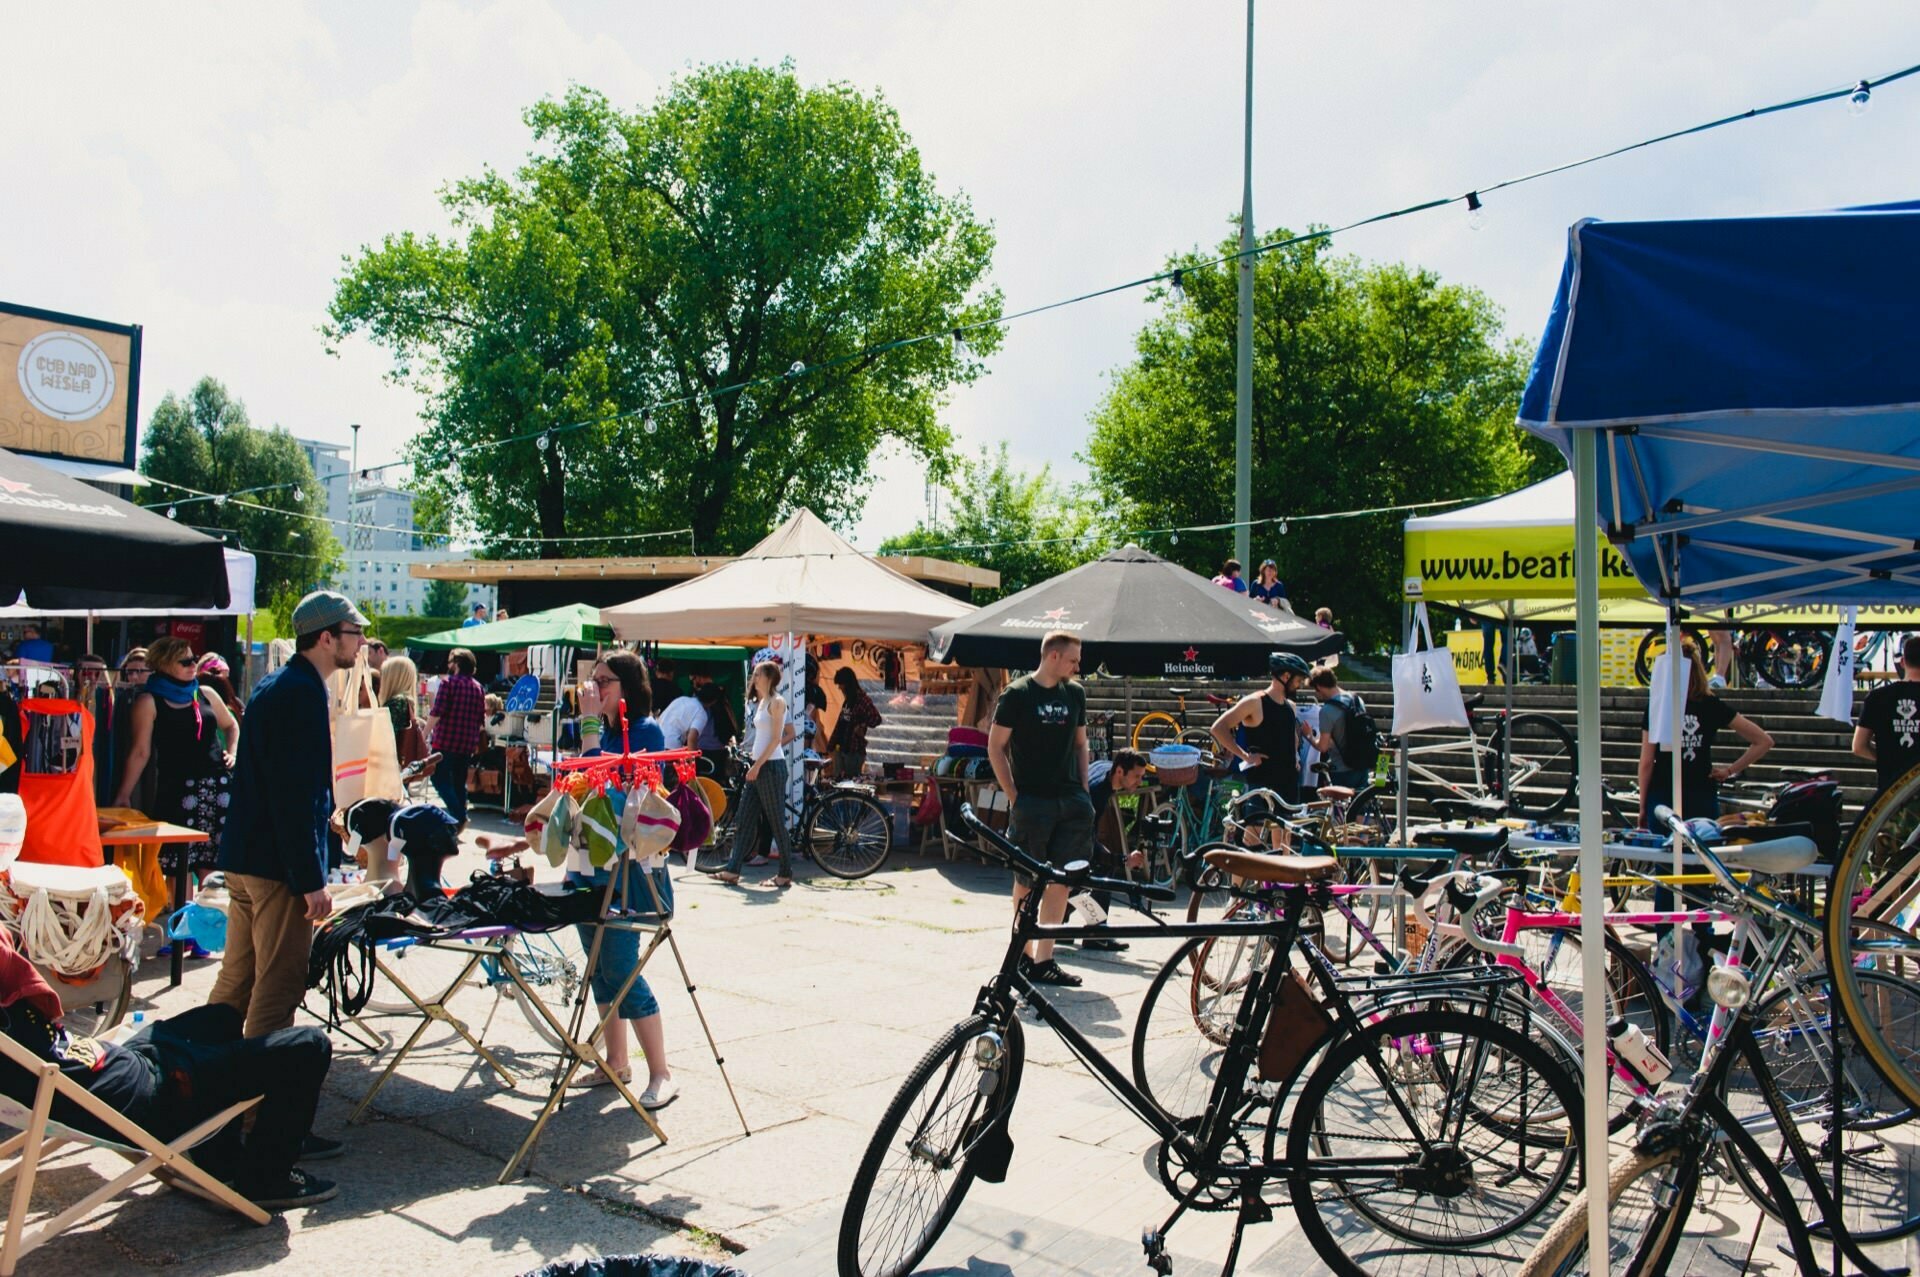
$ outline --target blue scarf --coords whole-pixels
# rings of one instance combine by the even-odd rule
[[[178,707],[184,707],[198,702],[199,686],[197,678],[183,681],[154,669],[149,675],[144,688],[167,704]]]

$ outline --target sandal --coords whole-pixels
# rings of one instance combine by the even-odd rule
[[[715,880],[728,885],[737,885],[741,880],[741,876],[736,872],[724,869],[715,872],[711,875]]]
[[[783,875],[779,875],[770,880],[772,886],[776,888],[787,888],[793,886],[793,878]]]
[[[1082,977],[1067,971],[1059,965],[1058,961],[1051,958],[1041,963],[1029,963],[1026,972],[1027,979],[1033,983],[1053,985],[1064,987],[1080,987],[1084,982]]]

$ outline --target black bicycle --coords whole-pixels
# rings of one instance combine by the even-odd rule
[[[892,821],[871,787],[856,781],[828,781],[823,776],[824,760],[815,755],[803,758],[804,776],[800,803],[786,802],[788,827],[796,831],[795,849],[835,877],[858,880],[875,872],[885,863],[892,846]],[[725,810],[716,825],[712,846],[724,852],[731,847],[749,760],[744,753],[735,751],[723,775],[716,776],[726,796]]]
[[[1014,1148],[1009,1129],[1025,1062],[1021,1005],[1054,1031],[1119,1102],[1158,1135],[1157,1177],[1176,1203],[1171,1214],[1142,1237],[1147,1266],[1170,1273],[1166,1234],[1188,1210],[1238,1211],[1222,1277],[1234,1271],[1245,1228],[1290,1204],[1317,1253],[1337,1274],[1479,1272],[1520,1261],[1535,1244],[1532,1230],[1577,1172],[1581,1143],[1578,1087],[1567,1069],[1524,1035],[1488,1015],[1509,983],[1498,971],[1451,977],[1394,1005],[1350,1000],[1322,956],[1319,999],[1284,961],[1268,961],[1246,979],[1203,1108],[1170,1114],[1110,1062],[1024,974],[1021,958],[1028,941],[1090,937],[1263,939],[1270,954],[1292,953],[1305,909],[1328,902],[1332,858],[1214,852],[1215,868],[1262,888],[1273,908],[1250,921],[1166,922],[1150,906],[1176,898],[1171,888],[1093,877],[1084,860],[1055,868],[1028,855],[963,808],[962,818],[985,846],[1032,880],[998,969],[980,991],[971,1014],[941,1037],[911,1072],[884,1113],[856,1171],[841,1223],[837,1252],[840,1277],[904,1277],[934,1246],[974,1180],[1004,1180]],[[1106,890],[1147,916],[1145,923],[1100,927],[1040,926],[1036,914],[1044,886]]]

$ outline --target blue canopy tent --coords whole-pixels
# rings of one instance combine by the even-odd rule
[[[1583,814],[1600,811],[1597,564],[1599,529],[1626,556],[1640,582],[1675,615],[1684,606],[1779,602],[1911,605],[1920,598],[1920,532],[1913,514],[1920,461],[1920,202],[1786,216],[1677,222],[1579,223],[1570,229],[1568,259],[1522,402],[1519,424],[1559,446],[1575,470],[1577,543],[1579,805]],[[1605,1131],[1599,821],[1583,819],[1581,849],[1587,1001],[1584,1055],[1589,1133]],[[1606,1203],[1593,1193],[1589,1254],[1605,1254]],[[1589,1183],[1606,1183],[1606,1140],[1589,1139]],[[1679,738],[1680,666],[1673,662],[1671,739]]]

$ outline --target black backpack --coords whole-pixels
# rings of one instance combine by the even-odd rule
[[[1333,703],[1340,706],[1346,715],[1347,724],[1341,751],[1341,761],[1345,770],[1371,773],[1377,764],[1380,748],[1381,734],[1375,721],[1361,699],[1352,693],[1343,693],[1334,699]]]

